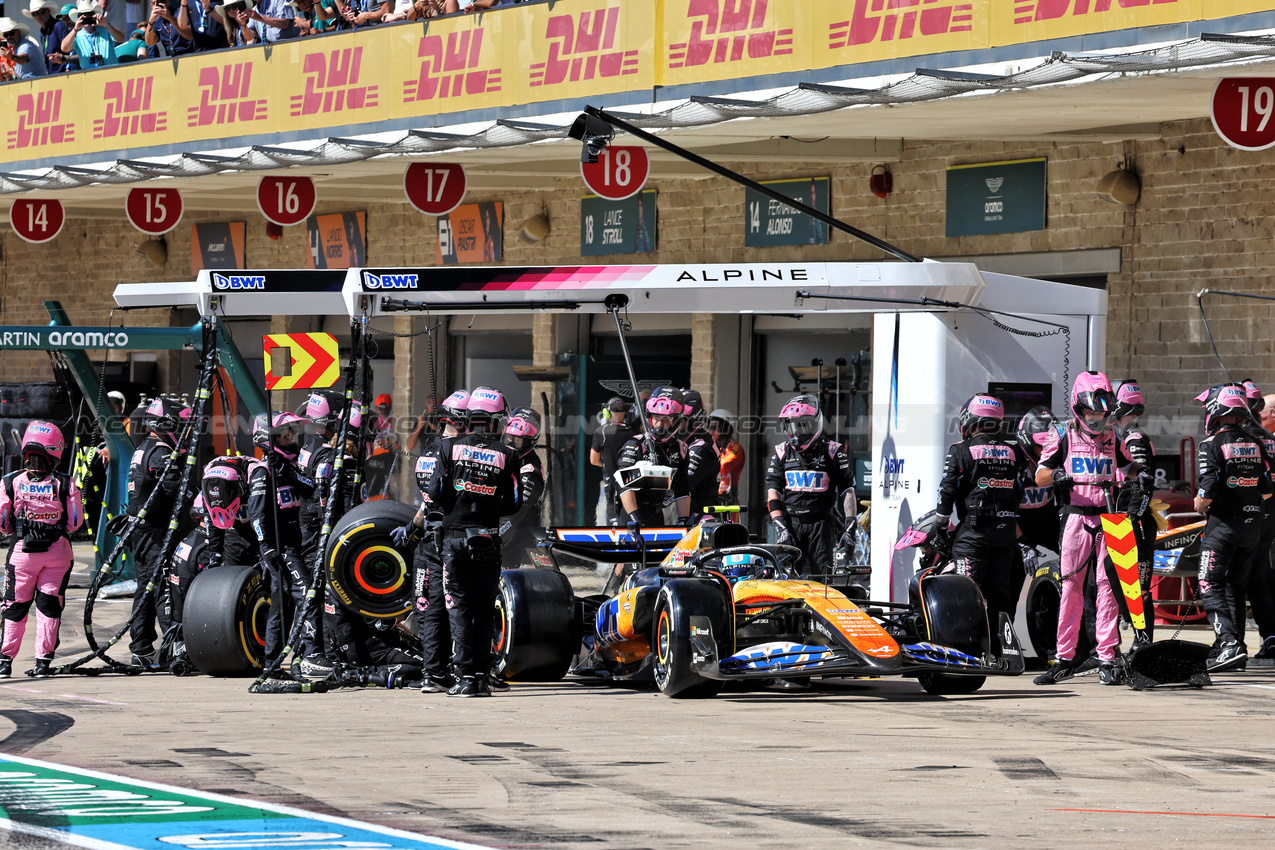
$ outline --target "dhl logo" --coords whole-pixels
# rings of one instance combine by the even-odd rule
[[[198,85],[201,91],[199,105],[188,108],[188,127],[198,127],[266,120],[268,111],[266,98],[250,99],[249,95],[252,75],[252,62],[230,63],[222,68],[207,67],[200,70]]]
[[[94,138],[99,139],[162,132],[167,129],[167,110],[150,111],[154,76],[120,81],[111,81],[105,84],[104,99],[106,103],[106,115],[94,121]]]
[[[578,21],[570,14],[553,16],[548,20],[545,36],[550,45],[547,62],[531,64],[529,84],[533,87],[591,80],[597,77],[612,77],[639,73],[639,51],[615,50],[616,34],[620,13],[618,5],[609,8],[580,12]]]
[[[693,67],[709,63],[737,62],[745,58],[756,59],[793,53],[793,29],[764,29],[769,0],[690,0],[687,17],[694,20],[688,42],[669,44],[669,68]]]
[[[75,141],[75,128],[72,122],[60,122],[60,110],[63,90],[57,89],[36,94],[20,94],[17,99],[17,129],[8,131],[7,146],[10,150]]]
[[[1092,13],[1097,14],[1108,12],[1114,7],[1126,9],[1177,2],[1179,0],[1029,0],[1014,4],[1014,24],[1022,24],[1037,21],[1055,20],[1066,16],[1069,11],[1074,18]]]
[[[829,28],[830,48],[835,49],[878,41],[885,42],[912,38],[917,35],[926,36],[970,31],[972,27],[973,3],[953,0],[856,0],[851,20],[832,23]]]
[[[484,30],[476,30],[449,33],[446,40],[437,35],[425,36],[418,45],[418,56],[421,60],[418,79],[404,82],[404,103],[465,95],[474,95],[501,91],[501,72],[500,68],[478,69]]]
[[[378,105],[378,85],[358,85],[363,46],[321,53],[313,53],[306,56],[303,63],[303,72],[306,76],[304,94],[291,96],[291,113],[292,117],[374,107]]]

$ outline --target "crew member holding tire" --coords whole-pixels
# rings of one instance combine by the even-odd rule
[[[694,524],[709,515],[704,513],[705,507],[717,504],[721,464],[711,436],[706,430],[707,418],[701,394],[694,389],[685,389],[683,393],[683,441],[687,448],[687,483],[690,495],[690,508],[689,521]]]
[[[1268,474],[1266,453],[1260,442],[1240,427],[1248,415],[1248,402],[1242,387],[1234,384],[1216,385],[1196,398],[1205,406],[1207,437],[1201,441],[1197,450],[1197,492],[1193,503],[1196,510],[1209,516],[1201,539],[1199,574],[1204,609],[1218,639],[1217,654],[1208,661],[1209,672],[1244,668],[1248,659],[1243,637],[1244,600],[1252,564],[1261,539],[1264,513],[1263,501],[1269,499],[1273,489]]]
[[[1114,665],[1118,640],[1118,605],[1106,565],[1109,559],[1100,517],[1106,510],[1106,489],[1114,485],[1119,460],[1129,461],[1109,421],[1116,408],[1116,398],[1104,373],[1088,370],[1076,378],[1071,393],[1071,408],[1074,418],[1068,422],[1061,437],[1053,431],[1046,440],[1036,478],[1037,485],[1052,484],[1061,507],[1063,524],[1060,559],[1062,586],[1058,621],[1056,662],[1033,681],[1040,686],[1057,683],[1073,676],[1084,603],[1084,581],[1092,561],[1101,567],[1096,574],[1097,594],[1096,629],[1100,682],[1111,685],[1122,683],[1122,671]]]
[[[158,580],[164,567],[162,552],[164,539],[178,501],[185,451],[178,447],[179,430],[190,415],[190,408],[169,398],[155,398],[147,407],[143,423],[149,434],[133,454],[128,477],[128,516],[139,517],[141,508],[153,491],[159,489],[144,516],[135,522],[128,541],[133,557],[137,583],[130,632],[130,647],[133,665],[148,670],[160,670],[155,652],[157,605],[162,586]],[[158,624],[165,632],[169,625],[165,619]],[[157,586],[148,593],[147,586],[154,581]]]
[[[290,413],[277,411],[270,414],[259,414],[254,422],[253,441],[262,451],[263,459],[253,464],[249,476],[248,514],[261,550],[262,563],[269,582],[270,608],[268,613],[265,638],[265,679],[289,678],[282,673],[283,653],[289,634],[289,624],[296,606],[302,605],[311,577],[305,568],[301,550],[300,508],[302,499],[314,490],[313,482],[302,477],[296,465],[298,453],[297,433],[308,420]],[[316,605],[301,630],[299,671],[303,676],[326,675],[332,670],[320,660],[318,609]]]
[[[174,623],[184,623],[185,597],[194,578],[205,569],[219,567],[225,564],[241,565],[258,563],[261,559],[260,549],[248,515],[246,493],[250,470],[256,460],[247,456],[225,456],[216,458],[205,466],[201,480],[201,491],[192,510],[203,522],[203,531],[196,530],[179,545],[174,555],[174,570],[170,577],[171,613]]]
[[[1017,543],[1018,508],[1022,497],[1019,478],[1028,461],[1017,444],[998,436],[1004,417],[1004,404],[991,395],[975,394],[962,407],[958,420],[962,439],[948,448],[939,489],[935,528],[944,536],[954,506],[959,522],[950,550],[957,572],[972,579],[984,595],[992,639],[990,651],[994,662],[1000,658],[1000,613],[1013,620],[1024,576],[1021,552]]]
[[[1150,505],[1155,490],[1153,466],[1154,449],[1150,438],[1136,421],[1145,411],[1143,395],[1135,378],[1121,380],[1116,389],[1116,406],[1113,418],[1116,434],[1128,456],[1138,468],[1134,475],[1122,475],[1122,484],[1116,498],[1117,512],[1128,514],[1131,520],[1138,553],[1138,568],[1145,618],[1145,642],[1153,640],[1155,618],[1151,590],[1157,527]]]
[[[829,576],[832,572],[835,546],[839,536],[853,535],[857,507],[854,490],[855,483],[852,464],[844,446],[823,434],[823,420],[817,395],[805,394],[789,400],[779,413],[779,421],[788,439],[776,446],[767,470],[767,505],[777,544],[798,546],[803,553],[797,569],[803,576],[817,578]],[[839,502],[845,522],[838,523],[835,515]]]
[[[423,503],[412,522],[395,530],[392,535],[395,544],[401,547],[414,546],[413,581],[417,632],[421,645],[424,672],[421,690],[426,693],[447,691],[456,683],[452,669],[452,637],[443,584],[441,512],[431,499],[430,486],[441,456],[450,455],[452,442],[467,432],[467,411],[470,394],[462,389],[452,393],[440,405],[439,422],[444,430],[429,442],[416,462],[415,475]]]
[[[666,524],[665,503],[671,497],[678,523],[684,524],[689,513],[689,484],[687,474],[687,446],[677,437],[678,421],[684,410],[681,391],[673,387],[660,387],[653,391],[645,404],[649,432],[633,437],[622,447],[617,464],[617,475],[625,479],[620,482],[620,502],[629,533],[636,538],[644,527],[659,527]],[[670,468],[673,472],[666,489],[656,489],[643,482],[640,463]]]
[[[541,527],[541,507],[545,484],[543,466],[535,447],[541,428],[541,416],[533,409],[521,407],[514,410],[504,428],[503,443],[517,453],[518,495],[518,510],[511,518],[509,531],[502,537],[502,550],[511,553],[517,564],[523,563],[529,550],[537,544],[534,530]]]
[[[55,471],[66,448],[61,431],[54,423],[37,420],[27,425],[21,443],[23,469],[6,475],[0,488],[0,535],[16,534],[6,565],[5,589],[0,617],[0,678],[10,678],[13,661],[21,647],[29,611],[34,603],[36,611],[36,662],[29,675],[38,678],[48,677],[58,638],[67,582],[74,562],[68,535],[84,522],[81,494],[71,477]]]
[[[468,403],[469,434],[452,441],[450,453],[441,455],[429,486],[429,498],[444,514],[442,525],[443,586],[447,602],[454,645],[453,661],[458,679],[447,694],[460,697],[490,696],[488,677],[491,665],[494,608],[502,566],[499,519],[512,514],[518,509],[517,457],[514,450],[500,442],[500,428],[506,409],[503,393],[493,388],[479,387],[472,390]]]

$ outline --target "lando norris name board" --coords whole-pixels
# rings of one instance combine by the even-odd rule
[[[13,756],[0,756],[0,828],[97,850],[177,850],[220,847],[247,850],[258,848],[303,847],[307,850],[426,850],[477,847],[470,845],[286,807],[231,798]]]
[[[1046,196],[1046,158],[1022,160],[952,166],[947,169],[946,233],[947,237],[1045,230]]]

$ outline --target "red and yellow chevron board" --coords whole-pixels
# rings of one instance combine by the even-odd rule
[[[1101,520],[1108,552],[1115,568],[1134,629],[1145,630],[1146,622],[1138,566],[1138,555],[1132,521],[1127,514],[1101,514]]]
[[[332,335],[325,333],[293,333],[289,334],[268,334],[263,336],[263,354],[266,391],[279,390],[325,388],[333,386],[339,377],[338,358],[339,354],[338,343]],[[275,374],[272,368],[272,352],[276,349],[287,349],[289,359],[289,367],[286,374]]]

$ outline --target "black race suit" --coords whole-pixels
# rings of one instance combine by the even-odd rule
[[[302,498],[313,493],[314,483],[302,477],[294,463],[272,452],[270,463],[260,462],[253,466],[249,476],[248,514],[263,555],[263,567],[268,578],[271,603],[267,618],[265,654],[267,672],[276,671],[284,660],[281,656],[289,634],[289,623],[296,605],[302,604],[311,576],[304,566],[301,549],[300,507]],[[321,648],[318,606],[314,606],[309,620],[303,624],[298,648],[303,655],[317,655]]]
[[[457,438],[439,435],[434,437],[424,448],[416,463],[415,474],[425,507],[425,533],[415,549],[413,563],[413,576],[417,634],[420,640],[425,675],[438,680],[445,680],[451,677],[452,644],[451,633],[443,585],[443,565],[440,548],[441,540],[430,525],[430,514],[438,511],[429,494],[430,483],[438,465],[438,458],[445,453],[450,453],[451,441]]]
[[[1252,565],[1248,586],[1248,599],[1262,642],[1275,635],[1275,565],[1272,561],[1272,548],[1275,544],[1275,497],[1264,501],[1262,529],[1257,552]],[[1263,428],[1250,420],[1242,426],[1244,431],[1258,439],[1267,453],[1268,473],[1275,479],[1275,438]],[[1237,610],[1237,624],[1243,622],[1243,609]]]
[[[664,513],[665,502],[689,496],[689,480],[687,474],[687,446],[674,436],[662,443],[652,440],[646,434],[630,439],[621,449],[617,463],[617,469],[623,469],[634,465],[640,461],[646,461],[657,465],[670,467],[674,470],[670,490],[655,490],[644,488],[632,488],[637,500],[637,514],[639,523],[644,527],[660,527],[668,525]],[[627,524],[621,511],[620,525]]]
[[[429,485],[429,499],[443,511],[443,581],[454,645],[453,663],[458,675],[465,678],[485,677],[490,671],[494,608],[502,564],[499,531],[500,518],[514,513],[518,508],[517,456],[514,450],[500,443],[495,435],[471,434],[453,439],[450,452],[441,455]]]
[[[518,494],[518,511],[508,520],[510,528],[502,537],[502,550],[510,568],[532,562],[528,553],[536,544],[535,530],[543,528],[541,522],[541,506],[545,485],[543,468],[538,454],[533,448],[525,451],[517,458]]]
[[[687,446],[687,473],[690,496],[690,516],[695,520],[701,518],[705,507],[717,505],[719,501],[718,492],[719,488],[720,458],[710,435],[702,429],[698,429],[686,436],[685,442]]]
[[[1264,449],[1259,442],[1236,426],[1228,425],[1200,442],[1197,455],[1199,497],[1213,500],[1208,509],[1208,519],[1201,540],[1199,572],[1204,608],[1220,643],[1242,642],[1244,622],[1236,613],[1241,610],[1252,564],[1261,538],[1264,515],[1262,495],[1272,492],[1267,472]]]
[[[130,650],[136,656],[148,656],[153,653],[156,635],[157,604],[162,588],[162,545],[176,506],[184,467],[184,453],[176,459],[165,474],[165,465],[173,450],[155,437],[148,437],[135,451],[131,460],[128,478],[129,516],[136,516],[153,490],[158,490],[143,519],[137,523],[129,539],[137,581],[134,599],[134,615],[130,628]],[[169,624],[166,616],[160,618],[160,629],[167,631]],[[145,587],[154,580],[157,585],[148,595]]]
[[[1157,528],[1154,515],[1149,506],[1154,493],[1152,463],[1154,452],[1151,440],[1142,429],[1134,425],[1118,435],[1130,460],[1139,465],[1142,471],[1134,477],[1126,477],[1117,494],[1116,511],[1130,515],[1138,554],[1138,568],[1146,627],[1145,632],[1148,639],[1153,639],[1155,614],[1151,593],[1151,584]],[[1123,611],[1126,606],[1123,594],[1116,593],[1116,599]]]
[[[980,433],[949,447],[940,484],[937,512],[941,521],[955,509],[960,522],[952,542],[952,556],[958,573],[968,576],[978,585],[985,599],[994,655],[999,655],[999,614],[1004,613],[1013,620],[1024,577],[1021,552],[1017,544],[1018,509],[1023,496],[1020,478],[1028,462],[1018,444]]]
[[[792,544],[800,548],[803,554],[797,568],[802,575],[816,578],[831,575],[835,544],[844,527],[839,505],[845,493],[853,489],[855,483],[851,461],[842,444],[821,436],[814,441],[802,452],[789,442],[779,443],[771,456],[766,476],[766,489],[779,492],[787,527],[793,535]]]

